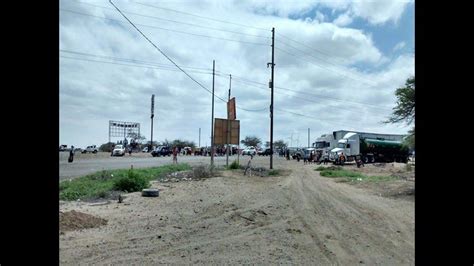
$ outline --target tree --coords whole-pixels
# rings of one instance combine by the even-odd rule
[[[283,140],[279,140],[275,142],[274,143],[274,149],[283,149],[287,148],[287,142],[286,144]]]
[[[273,148],[274,150],[283,148],[283,149],[287,147],[287,144],[282,140],[278,140],[273,143]],[[271,142],[267,141],[266,140],[265,147],[269,148],[270,147],[270,143]]]
[[[258,137],[254,136],[246,136],[244,140],[240,140],[242,141],[240,142],[246,146],[252,146],[256,147],[261,143],[262,143],[260,139]]]
[[[411,125],[415,120],[415,76],[408,78],[405,84],[405,87],[399,88],[396,90],[395,94],[397,98],[397,105],[393,108],[393,112],[387,121],[384,121],[384,123],[399,123],[404,122],[408,125]],[[408,132],[409,134],[405,140],[405,144],[411,148],[415,149],[415,127]]]
[[[175,140],[174,140],[169,144],[173,147],[176,147],[180,148],[189,147],[194,148],[196,146],[194,142],[192,141],[190,141],[177,139]]]

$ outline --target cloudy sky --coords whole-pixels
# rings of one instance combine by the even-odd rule
[[[269,140],[270,127],[269,108],[271,95],[268,86],[272,71],[266,66],[271,60],[271,28],[275,27],[275,49],[274,140],[282,139],[294,146],[307,144],[307,130],[311,128],[311,143],[322,134],[342,129],[381,133],[405,134],[410,129],[405,125],[383,124],[397,102],[394,93],[397,88],[403,86],[407,78],[414,74],[414,2],[406,0],[333,1],[247,0],[177,0],[171,1],[115,0],[114,4],[165,54],[190,75],[194,81],[176,67],[150,43],[106,0],[60,0],[60,143],[80,147],[108,142],[108,120],[139,122],[142,134],[150,141],[150,109],[151,95],[155,94],[154,140],[184,139],[199,142],[199,128],[201,128],[201,146],[210,145],[211,125],[211,100],[213,59],[216,63],[215,90],[215,118],[225,118],[230,74],[232,75],[231,96],[236,98],[237,114],[241,127],[241,139],[248,135],[256,135],[264,141]]]

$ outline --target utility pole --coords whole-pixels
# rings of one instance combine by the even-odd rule
[[[310,146],[310,128],[308,128],[308,149]]]
[[[275,29],[273,26],[272,31],[272,46],[271,44],[272,50],[272,61],[271,63],[267,63],[267,69],[269,64],[271,64],[271,78],[270,82],[271,94],[270,117],[270,121],[271,119],[270,126],[270,148],[271,152],[270,157],[270,169],[273,169],[273,124],[274,96],[274,45],[275,33]]]
[[[227,127],[227,139],[226,137],[227,143],[226,161],[226,165],[228,168],[229,155],[230,131],[230,119],[229,114],[228,112]],[[231,78],[232,80],[231,74],[229,74],[230,78],[229,83],[228,100],[228,102],[230,102],[231,90]],[[229,113],[229,110],[228,111]]]
[[[213,60],[213,74],[212,93],[212,105],[211,130],[211,166],[213,166],[214,162],[214,123],[214,90],[215,72],[215,60]]]
[[[201,148],[200,142],[201,140],[201,128],[199,128],[199,143],[198,147]]]
[[[154,94],[152,94],[151,101],[151,139],[150,146],[149,150],[151,151],[153,147],[153,126],[154,110]]]

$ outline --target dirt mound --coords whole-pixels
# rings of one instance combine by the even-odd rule
[[[84,213],[72,210],[68,212],[60,212],[59,218],[60,232],[77,230],[82,229],[98,227],[107,224],[107,220],[97,217]]]

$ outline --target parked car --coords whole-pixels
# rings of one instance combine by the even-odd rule
[[[92,146],[87,146],[86,149],[82,150],[82,153],[87,153],[87,152],[91,153],[95,153],[94,154],[98,152],[98,147],[97,149],[96,145],[90,145]]]
[[[59,147],[59,151],[67,151],[68,150],[67,145],[60,145]]]
[[[257,154],[260,156],[266,156],[271,155],[271,149],[269,148],[264,149],[266,150],[260,150]]]
[[[147,153],[148,153],[148,147],[144,147],[142,150],[142,152]]]
[[[256,151],[255,147],[251,146],[249,147],[248,147],[242,151],[242,155],[256,155],[257,151]]]
[[[123,145],[119,144],[120,145],[116,145],[112,152],[112,156],[124,156],[126,151],[125,147]]]
[[[153,157],[166,156],[170,156],[172,153],[172,151],[170,147],[166,146],[158,146],[158,147],[154,149],[151,153],[151,154]]]

